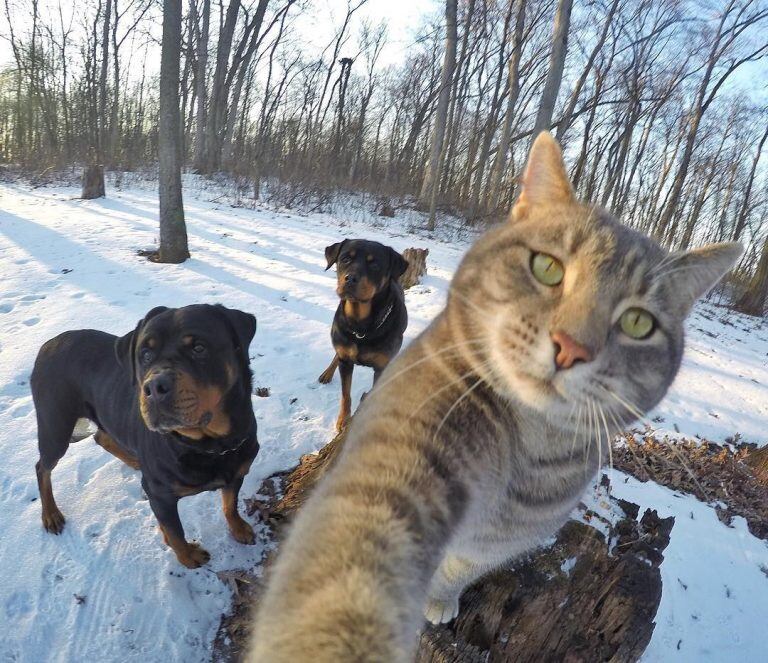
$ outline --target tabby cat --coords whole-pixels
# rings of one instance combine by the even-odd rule
[[[611,436],[660,401],[677,373],[683,350],[683,321],[696,300],[733,266],[741,251],[739,244],[717,244],[684,253],[669,253],[652,240],[620,224],[603,209],[576,201],[556,141],[543,132],[533,145],[519,195],[508,222],[487,232],[467,253],[452,282],[445,310],[387,369],[354,418],[340,459],[300,512],[278,558],[257,615],[248,660],[267,663],[411,661],[424,617],[435,624],[455,618],[462,590],[483,575],[540,544],[566,521],[606,456]]]

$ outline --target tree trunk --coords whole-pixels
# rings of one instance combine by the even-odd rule
[[[100,163],[103,163],[109,150],[107,143],[107,114],[106,110],[107,100],[107,82],[109,59],[110,24],[112,12],[112,0],[106,0],[103,23],[101,57],[101,65],[99,83],[99,104],[97,158]]]
[[[182,263],[189,255],[182,197],[181,172],[181,133],[179,103],[179,87],[181,40],[182,0],[164,0],[160,81],[159,133],[158,137],[159,169],[160,246],[156,261],[166,263]]]
[[[746,224],[746,221],[749,214],[751,193],[759,161],[760,161],[762,151],[768,139],[768,118],[765,118],[766,126],[753,159],[749,175],[747,179],[746,186],[742,201],[734,228],[732,239],[738,241]]]
[[[581,75],[574,87],[557,129],[556,138],[561,144],[573,120],[573,115],[577,103],[584,85],[593,66],[597,56],[604,46],[610,28],[613,24],[613,18],[621,0],[613,0],[605,19],[602,31],[585,65]]]
[[[434,229],[433,190],[437,190],[440,159],[443,149],[452,80],[456,57],[457,25],[457,0],[446,0],[445,10],[446,24],[446,33],[445,52],[441,75],[440,90],[437,105],[429,158],[419,198],[419,203],[424,209],[429,204],[430,211],[429,228]]]
[[[467,218],[472,222],[476,221],[480,216],[488,210],[487,203],[480,204],[481,192],[485,178],[486,166],[489,158],[491,145],[498,123],[498,117],[503,97],[500,93],[505,71],[509,68],[505,66],[506,54],[506,44],[514,7],[511,2],[505,17],[502,44],[499,50],[499,58],[494,87],[485,125],[484,132],[479,154],[478,162],[475,172],[467,212]]]
[[[501,196],[502,179],[506,166],[507,154],[509,147],[512,124],[520,91],[520,62],[523,46],[522,42],[525,17],[525,0],[516,0],[517,4],[511,56],[509,64],[509,90],[506,109],[496,153],[492,166],[488,190],[489,192],[487,206],[491,212],[497,210]]]
[[[231,167],[233,155],[232,146],[235,124],[238,117],[239,104],[245,79],[253,56],[260,42],[259,38],[264,17],[269,0],[259,0],[252,24],[252,31],[248,48],[239,64],[239,68],[231,101],[228,111],[221,152],[221,162],[227,168]]]
[[[531,137],[531,144],[541,131],[550,129],[555,105],[560,88],[567,51],[568,34],[570,23],[570,18],[573,0],[559,0],[555,16],[552,41],[552,49],[550,54],[548,71]]]
[[[751,280],[746,290],[741,297],[735,304],[735,308],[740,311],[749,315],[758,316],[762,316],[765,311],[768,300],[768,236],[766,236],[762,249],[760,259],[756,271]]]
[[[193,164],[196,171],[202,171],[205,166],[205,134],[207,118],[207,99],[206,74],[208,55],[209,23],[210,19],[210,0],[203,0],[202,11],[202,24],[198,38],[197,49],[196,90],[197,102]]]
[[[226,78],[233,37],[240,8],[240,0],[232,0],[227,10],[225,21],[219,36],[214,76],[207,122],[205,130],[206,150],[204,166],[200,171],[210,173],[218,169],[220,165],[221,145],[226,114],[227,96]]]

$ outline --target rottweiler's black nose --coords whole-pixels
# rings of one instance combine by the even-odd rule
[[[344,279],[345,283],[351,285],[355,285],[358,283],[359,279],[358,274],[349,273],[345,275]]]
[[[164,372],[152,376],[144,382],[143,387],[144,395],[147,400],[158,404],[163,403],[168,400],[173,390],[174,379],[172,374]]]

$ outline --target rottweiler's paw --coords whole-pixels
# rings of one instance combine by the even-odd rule
[[[241,518],[238,518],[229,523],[229,528],[232,535],[239,543],[247,545],[255,544],[256,538],[251,525]]]
[[[43,525],[46,531],[58,535],[63,531],[65,523],[65,518],[58,508],[54,508],[46,513],[43,513],[42,518]]]
[[[188,543],[186,548],[183,553],[177,554],[178,561],[186,567],[192,569],[197,568],[207,563],[210,559],[210,554],[197,543]]]
[[[335,371],[335,366],[334,370],[326,369],[318,378],[318,382],[322,384],[328,384],[332,381],[333,375]]]

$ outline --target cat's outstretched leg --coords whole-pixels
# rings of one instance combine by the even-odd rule
[[[458,615],[459,607],[459,599],[465,588],[470,585],[490,570],[489,566],[464,557],[447,554],[432,579],[424,612],[426,619],[433,624],[437,624],[450,622]]]

